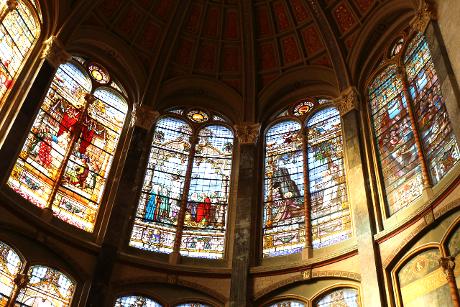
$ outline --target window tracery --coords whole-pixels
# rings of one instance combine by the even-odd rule
[[[37,42],[41,31],[41,15],[40,10],[36,1],[24,0],[18,0],[16,7],[3,1],[1,8],[2,13],[0,16],[1,25],[0,26],[0,100],[4,98],[8,91],[13,86],[18,74],[22,67],[30,52]]]
[[[152,299],[142,296],[122,296],[124,297],[119,297],[116,301],[114,307],[161,307],[163,306]]]
[[[460,158],[460,154],[454,133],[451,127],[440,85],[428,47],[427,43],[423,35],[419,33],[406,43],[402,37],[392,48],[393,58],[384,61],[369,86],[368,95],[370,107],[370,114],[379,164],[382,172],[384,193],[386,197],[388,215],[391,215],[412,203],[421,196],[424,188],[428,188],[437,183],[450,171]]]
[[[275,303],[270,305],[269,307],[305,307],[306,305],[306,304],[300,301],[294,300],[283,300],[285,301],[277,302]]]
[[[113,159],[124,124],[128,108],[126,98],[115,88],[99,83],[99,78],[88,73],[88,69],[96,64],[87,61],[82,65],[77,61],[72,60],[58,68],[54,78],[12,171],[7,183],[14,191],[38,207],[51,209],[58,218],[88,232],[93,231]]]
[[[358,290],[351,288],[340,288],[342,289],[337,289],[330,292],[320,298],[314,305],[316,307],[330,307],[334,306],[353,307],[360,307],[359,296]]]
[[[7,306],[11,300],[14,300],[15,306],[49,306],[64,307],[71,306],[73,296],[75,292],[76,286],[75,282],[63,273],[58,270],[42,265],[36,265],[32,266],[28,269],[27,263],[20,257],[16,251],[4,242],[0,242],[0,306]],[[24,275],[21,273],[26,270]]]
[[[228,200],[229,195],[234,136],[232,131],[219,115],[211,115],[208,111],[192,109],[185,112],[181,109],[173,109],[156,122],[151,150],[143,187],[137,210],[130,242],[131,246],[146,250],[169,254],[176,250],[185,256],[204,258],[222,258],[224,253]],[[217,116],[219,120],[212,120]]]
[[[330,105],[330,100],[323,98],[310,98],[300,101],[288,110],[283,112],[283,117],[277,116],[275,122],[268,130],[265,137],[265,166],[263,232],[263,257],[270,257],[300,252],[307,245],[317,248],[328,246],[346,239],[352,235],[350,210],[347,199],[346,183],[344,170],[341,121],[339,111]]]

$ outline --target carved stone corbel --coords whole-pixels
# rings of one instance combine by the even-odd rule
[[[18,5],[18,0],[7,0],[6,2],[7,6],[7,10],[10,11],[12,11],[16,9]]]
[[[354,87],[349,87],[349,88],[343,91],[340,98],[336,99],[334,102],[338,109],[340,114],[342,117],[348,113],[353,110],[359,110],[359,94],[356,88]]]
[[[50,63],[52,65],[56,68],[60,65],[68,62],[71,58],[71,54],[65,51],[65,49],[63,45],[56,36],[52,36],[44,42],[44,48],[42,54],[42,58],[46,58]]]
[[[424,33],[428,25],[432,21],[437,20],[437,13],[435,5],[432,0],[422,0],[422,1],[416,14],[412,20],[411,19],[410,25],[412,29],[421,33]]]
[[[238,124],[234,126],[236,133],[238,139],[240,144],[255,144],[257,143],[260,132],[261,125],[258,123],[246,123],[248,122],[244,123]]]
[[[151,107],[147,106],[143,106],[136,108],[135,112],[133,112],[134,124],[136,126],[144,129],[149,131],[152,127],[153,125],[160,115],[161,114],[157,111],[153,110]]]

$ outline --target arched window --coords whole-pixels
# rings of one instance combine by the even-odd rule
[[[76,285],[70,278],[61,272],[55,269],[40,265],[35,265],[30,267],[27,272],[27,278],[19,278],[21,273],[27,268],[26,264],[14,249],[0,240],[0,306],[9,306],[10,300],[15,300],[15,306],[46,306],[67,307],[71,305]]]
[[[269,307],[305,307],[306,305],[306,304],[300,301],[294,300],[284,300],[282,301],[270,304]]]
[[[124,124],[128,108],[126,99],[119,90],[120,86],[112,81],[107,71],[99,64],[79,58],[73,60],[59,67],[18,158],[8,181],[8,185],[23,197],[39,207],[51,209],[55,216],[77,227],[89,232],[93,230],[114,155]]]
[[[435,184],[440,180],[450,171],[460,158],[460,154],[448,116],[440,86],[427,43],[422,34],[417,34],[414,38],[407,42],[405,37],[398,39],[392,48],[388,59],[384,60],[369,86],[369,93],[370,115],[374,134],[377,153],[383,179],[383,187],[386,198],[388,216],[407,206],[422,195],[423,189]]]
[[[131,246],[147,250],[164,253],[171,253],[175,249],[185,256],[205,258],[222,258],[224,253],[228,200],[229,195],[234,135],[222,117],[200,110],[193,109],[189,110],[176,109],[169,112],[157,121],[155,128],[149,160],[130,242]]]
[[[315,307],[330,307],[334,306],[353,307],[360,307],[360,302],[359,297],[358,290],[351,288],[342,288],[340,289],[336,289],[319,298],[314,304]]]
[[[191,303],[185,303],[177,305],[176,307],[211,307],[210,305],[202,303],[193,302]]]
[[[0,30],[0,105],[5,95],[12,86],[18,74],[29,54],[39,38],[41,30],[40,19],[41,17],[37,1],[33,0],[18,0],[15,8],[12,3],[8,9],[7,1],[2,1],[0,8],[0,19],[1,23]]]
[[[268,257],[295,253],[301,251],[309,240],[314,248],[321,248],[344,240],[352,236],[350,211],[347,199],[347,193],[344,169],[341,120],[339,113],[335,108],[330,106],[330,100],[309,98],[301,101],[277,117],[274,124],[268,129],[265,138],[265,163],[263,236],[263,256]]]
[[[8,301],[12,294],[14,286],[14,280],[19,273],[23,266],[23,262],[21,258],[15,250],[8,245],[0,241],[0,306],[6,306]]]
[[[29,269],[27,286],[20,291],[16,301],[16,305],[23,306],[55,306],[62,307],[71,306],[72,299],[75,289],[75,284],[64,274],[54,269],[45,266],[35,265]]]
[[[124,297],[119,297],[116,301],[114,307],[162,307],[162,305],[151,299],[143,296],[122,296]]]

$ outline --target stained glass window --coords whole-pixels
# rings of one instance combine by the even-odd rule
[[[162,305],[149,298],[141,296],[125,296],[117,299],[115,303],[114,307],[162,307]]]
[[[450,171],[460,158],[460,154],[447,112],[445,105],[445,100],[442,94],[441,89],[440,82],[437,76],[427,43],[423,36],[419,34],[411,42],[405,56],[405,62],[411,97],[414,105],[415,116],[418,120],[418,124],[425,153],[429,166],[429,170],[434,185]]]
[[[359,295],[357,290],[352,288],[344,288],[336,290],[329,293],[318,300],[314,305],[316,307],[333,307],[337,306],[346,307],[360,307],[359,299]]]
[[[426,182],[422,176],[422,169],[426,163],[432,184],[439,182],[460,159],[460,153],[448,116],[438,79],[426,40],[419,32],[407,45],[403,54],[405,43],[403,39],[399,40],[394,47],[397,51],[392,52],[393,56],[402,57],[403,66],[389,65],[383,64],[382,72],[374,78],[369,87],[369,98],[372,124],[376,141],[377,153],[383,177],[384,186],[389,216],[407,206],[420,197]],[[426,159],[422,164],[421,155]],[[418,148],[422,149],[423,153],[419,153]],[[417,133],[421,139],[416,138]]]
[[[304,185],[302,144],[301,125],[294,121],[283,121],[272,126],[268,131],[265,138],[265,158],[264,203],[263,226],[263,253],[265,257],[276,256],[298,252],[304,247],[305,241]]]
[[[141,249],[164,253],[173,253],[174,242],[180,242],[179,252],[185,256],[216,259],[224,257],[225,237],[227,219],[227,213],[233,150],[233,132],[221,124],[216,123],[198,127],[193,129],[188,120],[197,123],[190,114],[195,114],[193,110],[185,113],[186,117],[178,118],[173,110],[174,117],[168,116],[161,118],[156,125],[147,169],[131,236],[130,245]],[[178,225],[178,219],[181,213],[184,218],[183,224]],[[177,227],[181,227],[180,235],[176,237]],[[189,157],[192,150],[195,153],[193,157]],[[192,168],[187,168],[190,163]]]
[[[184,232],[182,237],[181,254],[194,257],[215,258],[222,258],[224,251],[228,200],[230,188],[230,181],[233,147],[233,132],[226,127],[218,125],[204,127],[199,133],[199,137],[194,158],[184,224]]]
[[[12,293],[14,286],[14,280],[21,269],[23,262],[18,254],[8,245],[0,241],[0,306],[7,306],[8,300]]]
[[[208,121],[209,117],[205,112],[198,110],[190,110],[187,115],[190,120],[197,123],[202,123]]]
[[[93,231],[99,207],[102,201],[104,189],[128,109],[126,99],[116,90],[91,81],[87,70],[77,62],[72,61],[59,67],[41,107],[8,181],[8,185],[25,199],[42,208],[52,208],[55,216],[77,227],[90,232]]]
[[[312,231],[313,247],[318,248],[326,246],[348,239],[352,235],[351,224],[351,218],[349,206],[347,199],[347,189],[344,169],[343,152],[343,145],[340,115],[337,109],[329,107],[316,112],[309,120],[307,125],[309,185],[310,190]]]
[[[397,74],[397,66],[391,65],[378,75],[370,86],[369,95],[372,115],[371,116],[375,135],[381,169],[384,179],[384,185],[390,214],[395,213],[422,195],[423,187],[421,167],[418,159],[418,155],[408,110],[407,100],[403,90],[403,86],[401,78]]]
[[[286,301],[282,301],[274,303],[268,306],[271,307],[305,307],[306,305],[306,304],[300,301],[292,300],[284,300]]]
[[[29,280],[26,287],[20,291],[15,304],[22,306],[47,306],[62,307],[71,306],[71,303],[75,289],[75,283],[69,279],[66,275],[54,269],[43,266],[38,265],[30,267],[28,275]]]
[[[292,107],[282,113],[285,119],[273,124],[268,130],[265,137],[265,166],[263,232],[263,257],[270,257],[300,252],[305,246],[307,238],[311,238],[313,248],[322,248],[352,237],[351,216],[347,195],[346,179],[344,169],[341,119],[338,110],[330,106],[331,99],[310,97],[299,101]],[[310,218],[310,229],[305,229],[305,216]],[[295,122],[287,118],[297,118]],[[308,206],[311,211],[306,213]]]
[[[31,50],[37,42],[41,30],[40,21],[40,13],[36,5],[35,1],[23,0],[19,0],[16,8],[8,12],[1,22],[0,29],[0,98],[1,100],[12,86],[20,70]],[[5,7],[1,9],[7,9]]]

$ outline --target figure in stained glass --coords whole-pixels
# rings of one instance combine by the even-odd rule
[[[92,83],[85,66],[73,60],[59,67],[16,163],[7,184],[20,195],[38,206],[52,208],[55,216],[79,228],[89,231],[93,230],[109,171],[122,129],[128,108],[125,98],[116,90],[98,86]]]

